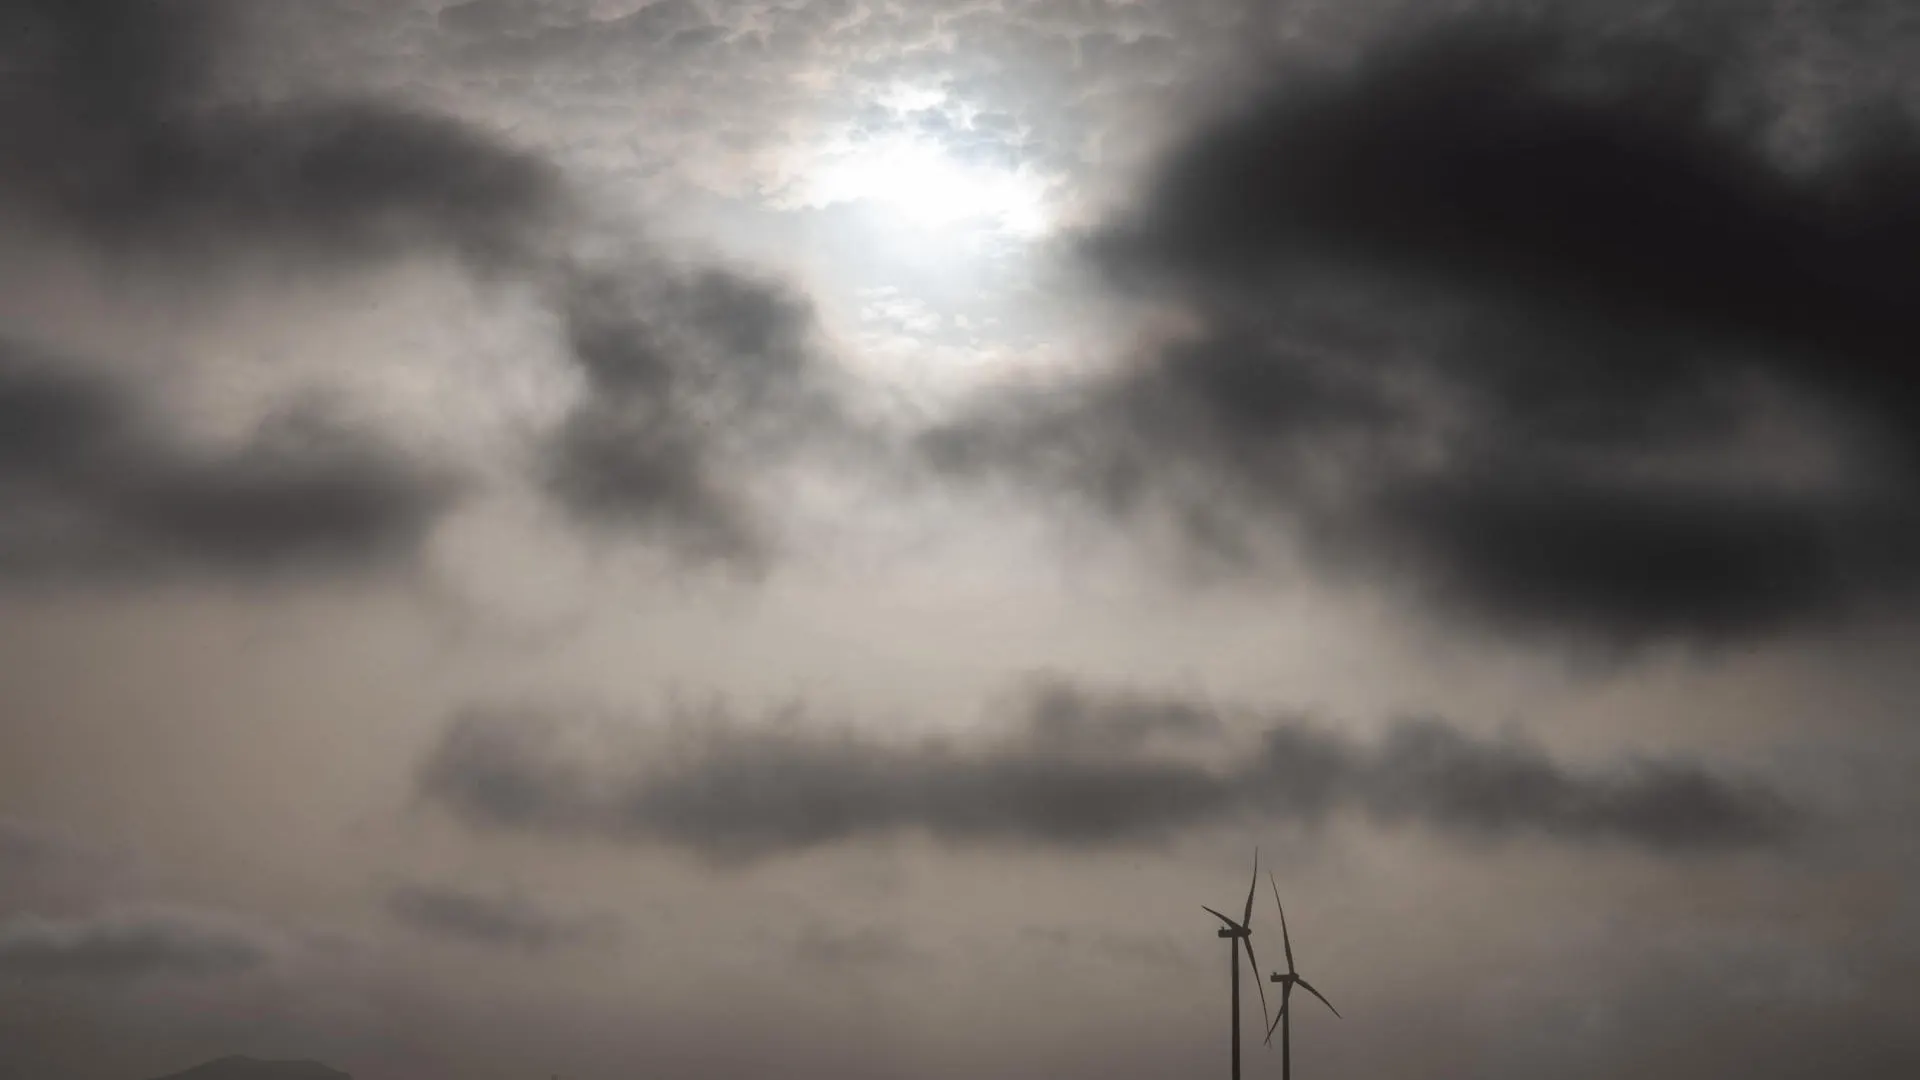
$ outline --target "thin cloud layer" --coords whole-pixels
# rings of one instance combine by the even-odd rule
[[[924,958],[897,929],[869,925],[849,932],[840,932],[828,926],[815,924],[803,930],[791,947],[794,958],[801,965],[834,974],[844,974],[851,971],[901,967]]]
[[[237,974],[261,967],[270,956],[272,946],[257,933],[210,916],[178,912],[154,912],[62,919],[17,914],[0,921],[0,975],[29,979],[63,978],[113,981],[149,977],[209,978]]]
[[[35,872],[41,868],[71,861],[81,856],[81,850],[75,842],[63,835],[27,822],[0,816],[0,867],[11,876]]]
[[[451,481],[318,416],[284,418],[244,446],[218,450],[198,448],[145,413],[127,389],[66,360],[0,339],[0,578],[21,581],[119,580],[201,573],[243,577],[380,563],[409,555],[453,494]]]
[[[535,901],[516,892],[484,893],[444,884],[412,883],[395,887],[386,897],[387,912],[400,923],[426,934],[483,946],[538,951],[585,944],[605,938],[612,928],[606,919],[562,916],[549,911]]]
[[[1719,46],[1687,38],[1586,34],[1565,21],[1478,18],[1436,23],[1377,47],[1340,74],[1293,78],[1182,142],[1165,157],[1131,209],[1090,236],[1086,252],[1122,295],[1180,309],[1185,329],[1116,373],[1080,385],[1012,395],[927,438],[931,459],[950,474],[999,476],[1077,492],[1121,519],[1170,516],[1194,552],[1250,568],[1284,545],[1338,575],[1396,581],[1446,610],[1514,629],[1547,629],[1623,642],[1752,637],[1907,595],[1917,574],[1920,391],[1909,364],[1920,334],[1902,285],[1920,276],[1920,132],[1897,108],[1838,120],[1802,162],[1775,153],[1772,118]]]
[[[795,720],[753,726],[707,716],[697,728],[663,737],[514,710],[473,710],[456,715],[418,772],[420,791],[472,825],[673,846],[721,859],[755,858],[913,832],[953,845],[1087,849],[1161,842],[1181,832],[1239,820],[1313,825],[1344,816],[1486,838],[1530,834],[1570,843],[1611,842],[1665,852],[1735,850],[1783,842],[1800,815],[1766,786],[1727,779],[1687,759],[1632,759],[1598,770],[1575,769],[1524,742],[1478,738],[1441,719],[1402,720],[1377,743],[1366,744],[1294,715],[1266,715],[1257,745],[1238,749],[1217,738],[1156,745],[1139,739],[1142,718],[1158,718],[1155,727],[1191,734],[1191,717],[1214,712],[1196,703],[1057,689],[1034,696],[1008,736],[974,745],[943,739],[901,742]],[[1056,737],[1064,726],[1079,734],[1068,741]]]

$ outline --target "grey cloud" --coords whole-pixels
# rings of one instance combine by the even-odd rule
[[[1915,125],[1895,108],[1833,123],[1820,159],[1791,169],[1769,149],[1771,115],[1738,62],[1746,23],[1715,23],[1717,38],[1677,25],[1636,37],[1585,29],[1567,18],[1434,20],[1366,51],[1348,71],[1295,77],[1206,126],[1169,152],[1129,210],[1090,236],[1085,251],[1121,295],[1180,306],[1195,328],[1095,381],[998,399],[927,438],[925,451],[943,471],[1074,492],[1121,520],[1170,520],[1196,555],[1258,571],[1272,547],[1293,547],[1336,576],[1392,580],[1444,611],[1525,633],[1543,630],[1616,642],[1741,639],[1910,600],[1919,572],[1917,389],[1906,364],[1920,331],[1896,284],[1916,277]]]
[[[762,540],[734,493],[722,486],[712,472],[709,450],[701,434],[658,422],[668,415],[662,402],[625,399],[587,403],[569,416],[550,443],[545,481],[550,491],[581,520],[613,530],[638,532],[662,537],[674,549],[700,560],[755,565],[763,559]]]
[[[0,66],[6,70],[0,115],[0,213],[104,258],[116,273],[189,278],[205,259],[265,256],[334,265],[423,251],[454,253],[476,268],[531,271],[568,202],[555,168],[470,125],[383,102],[295,96],[255,101],[228,76],[248,46],[240,7],[221,0],[0,0]],[[148,388],[131,378],[116,382],[48,350],[0,339],[0,576],[16,581],[145,580],[184,573],[252,577],[383,564],[404,559],[453,500],[452,483],[304,403],[290,405],[246,445],[215,450],[166,429],[145,403]]]
[[[462,40],[472,57],[535,64],[558,62],[593,65],[617,61],[631,62],[637,51],[659,46],[674,48],[710,43],[713,26],[702,7],[693,0],[656,0],[619,16],[604,17],[588,6],[576,4],[543,4],[476,0],[444,9],[439,15],[440,26]]]
[[[1764,847],[1786,841],[1800,821],[1801,812],[1765,785],[1726,778],[1687,758],[1631,759],[1593,770],[1570,768],[1523,740],[1478,738],[1440,719],[1402,720],[1373,745],[1292,715],[1259,717],[1264,735],[1251,750],[1211,739],[1206,756],[1152,750],[1139,741],[1140,716],[1209,715],[1212,707],[1187,702],[1074,692],[1076,739],[1057,739],[1059,704],[1037,694],[1008,736],[971,745],[936,738],[907,743],[794,721],[754,726],[719,718],[675,737],[641,738],[635,732],[524,712],[474,710],[457,715],[418,772],[420,791],[473,825],[676,846],[721,859],[755,858],[900,833],[923,833],[947,844],[1079,849],[1156,843],[1183,831],[1234,821],[1318,823],[1337,817],[1362,817],[1383,826],[1419,825],[1463,836],[1537,835],[1569,843],[1611,842],[1673,854]]]
[[[1012,752],[977,757],[936,742],[907,750],[854,737],[767,728],[718,730],[634,766],[632,773],[605,774],[555,753],[554,725],[500,714],[474,713],[459,718],[425,766],[421,781],[426,792],[477,823],[666,842],[722,857],[749,857],[821,846],[899,830],[925,828],[952,842],[1086,845],[1140,837],[1219,817],[1225,793],[1201,770],[1150,761],[1085,766],[1070,758]]]
[[[131,266],[174,274],[180,258],[248,252],[347,264],[424,251],[456,254],[474,270],[517,277],[544,292],[586,384],[583,402],[542,442],[533,479],[580,523],[607,533],[639,537],[696,560],[759,568],[773,545],[749,490],[769,463],[835,421],[816,365],[811,308],[788,288],[719,266],[679,265],[654,253],[599,263],[570,251],[586,235],[559,167],[469,123],[389,102],[292,95],[267,104],[235,102],[226,70],[251,47],[241,10],[220,0],[188,0],[160,7],[135,0],[0,0],[0,19],[25,30],[0,46],[11,89],[0,103],[0,156],[0,208],[10,207],[112,256],[160,256]],[[16,499],[0,533],[0,571],[14,577],[149,575],[182,567],[254,572],[383,558],[408,551],[451,500],[447,491],[377,450],[307,422],[233,453],[199,454],[153,430],[130,387],[109,390],[71,374],[26,369],[21,347],[7,346],[0,375],[0,481]],[[492,4],[450,9],[446,18],[488,32],[536,33],[561,10]],[[692,5],[656,4],[586,34],[638,33],[699,15]]]
[[[1202,702],[1175,698],[1117,694],[1094,694],[1077,685],[1058,679],[1038,679],[1026,688],[1022,722],[1034,745],[1065,750],[1133,752],[1157,737],[1174,737],[1184,741],[1219,737],[1225,732],[1219,712]]]
[[[61,978],[112,980],[165,976],[204,978],[242,973],[263,966],[271,952],[271,943],[258,933],[206,915],[162,912],[106,915],[87,918],[57,919],[18,914],[0,921],[0,975],[32,979]]]
[[[765,561],[772,541],[748,490],[757,475],[798,449],[851,432],[818,360],[813,313],[805,299],[782,285],[719,267],[687,269],[659,264],[613,268],[576,268],[560,291],[572,354],[587,379],[588,396],[552,437],[543,478],[548,489],[577,519],[592,525],[647,535],[694,559],[752,567]]]
[[[298,256],[368,258],[435,246],[487,264],[524,257],[559,215],[566,200],[553,167],[463,123],[379,102],[297,99],[268,105],[231,101],[222,81],[227,54],[244,46],[232,6],[213,0],[160,4],[136,0],[4,0],[0,18],[17,30],[0,47],[11,90],[0,105],[1,202],[118,253],[156,249],[172,255],[229,250],[262,250]]]
[[[467,0],[443,7],[435,16],[440,27],[458,34],[485,37],[522,33],[540,25],[544,13],[550,13],[561,5],[543,4],[535,0]]]
[[[1623,839],[1660,849],[1677,850],[1760,845],[1783,839],[1796,814],[1785,800],[1762,785],[1725,780],[1696,762],[1682,759],[1630,759],[1605,770],[1585,773],[1559,765],[1542,751],[1518,741],[1490,742],[1473,738],[1439,719],[1400,722],[1357,768],[1364,780],[1368,812],[1380,820],[1430,822],[1469,832],[1496,833],[1523,826],[1572,840]],[[1269,735],[1268,765],[1295,774],[1297,760],[1313,757],[1277,734]]]
[[[911,962],[919,954],[898,931],[871,926],[849,931],[842,931],[814,924],[802,932],[793,945],[794,957],[803,965],[834,971],[890,967]]]
[[[11,874],[69,861],[80,851],[74,842],[64,836],[44,828],[10,818],[0,817],[0,868],[4,868]]]
[[[587,944],[607,938],[613,926],[605,917],[573,917],[554,914],[518,891],[483,893],[447,885],[414,883],[397,886],[386,897],[387,912],[403,924],[429,934],[481,945],[537,951]]]
[[[75,363],[0,340],[0,549],[0,577],[18,581],[119,580],[185,573],[251,576],[362,566],[402,557],[412,550],[453,493],[450,481],[320,416],[294,414],[269,425],[249,444],[229,450],[202,450],[143,412],[125,389]]]

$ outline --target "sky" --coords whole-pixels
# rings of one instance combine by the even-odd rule
[[[1900,0],[465,0],[0,0],[0,1080],[147,1080],[230,1054],[323,1061],[362,1080],[541,1077],[1138,1078],[1225,1073],[1229,998],[1211,906],[1238,913],[1259,850],[1253,945],[1278,970],[1278,891],[1301,970],[1343,1014],[1295,1001],[1292,1058],[1306,1077],[1877,1078],[1920,1074],[1920,726],[1920,314],[1920,23]],[[1279,1075],[1279,1054],[1248,1038],[1247,1075]]]

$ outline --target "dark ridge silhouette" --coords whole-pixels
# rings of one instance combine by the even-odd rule
[[[264,1061],[242,1056],[228,1056],[158,1079],[163,1080],[352,1080],[350,1075],[314,1061]]]

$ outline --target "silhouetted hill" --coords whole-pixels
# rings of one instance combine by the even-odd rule
[[[316,1062],[306,1061],[262,1061],[240,1056],[233,1056],[206,1063],[160,1079],[165,1080],[352,1080],[349,1075]]]

